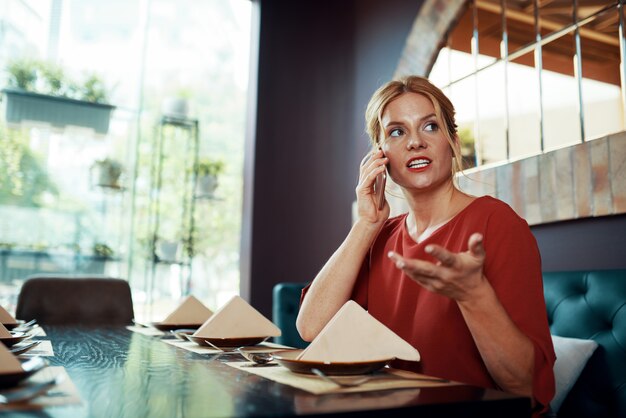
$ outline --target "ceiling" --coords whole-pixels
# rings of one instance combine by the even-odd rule
[[[586,0],[579,0],[577,14],[580,25],[579,30],[583,77],[616,85],[620,84],[619,12],[614,1]],[[576,52],[573,4],[573,0],[538,0],[538,29],[543,39],[542,52],[542,65],[544,69],[574,76],[574,57]],[[474,5],[469,4],[448,38],[448,46],[456,50],[471,53],[473,22],[475,17],[478,25],[478,49],[480,54],[500,58],[503,22],[501,1],[495,0],[476,0]],[[506,0],[504,4],[510,61],[525,65],[534,66],[533,44],[536,38],[534,1],[524,0]]]

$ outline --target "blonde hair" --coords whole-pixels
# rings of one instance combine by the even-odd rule
[[[388,104],[405,93],[415,93],[427,97],[433,105],[436,117],[449,144],[453,152],[452,176],[462,171],[462,159],[457,134],[457,126],[455,122],[455,112],[454,107],[448,97],[438,88],[425,78],[417,76],[410,76],[391,81],[376,90],[369,102],[365,113],[366,125],[366,131],[369,136],[373,148],[377,149],[382,146],[385,140],[382,125],[382,115]]]

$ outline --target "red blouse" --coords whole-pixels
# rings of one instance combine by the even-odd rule
[[[512,320],[533,343],[535,350],[534,399],[544,406],[548,405],[555,392],[553,369],[555,358],[547,318],[542,283],[541,260],[536,242],[526,222],[521,218],[504,202],[486,196],[477,199],[419,244],[410,237],[405,225],[406,214],[387,220],[365,259],[354,288],[352,298],[364,307],[372,315],[418,349],[421,355],[420,363],[398,362],[394,366],[483,387],[495,388],[496,384],[489,374],[455,301],[426,290],[401,272],[386,255],[390,250],[407,257],[436,261],[423,250],[427,244],[437,244],[453,252],[466,252],[469,236],[477,232],[482,233],[486,257],[483,271]]]

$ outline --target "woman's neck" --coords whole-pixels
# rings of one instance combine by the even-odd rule
[[[432,231],[446,222],[466,207],[474,198],[456,189],[453,184],[450,182],[435,190],[414,192],[410,190],[403,190],[406,199],[409,207],[409,213],[406,220],[407,228],[411,237],[418,241],[421,236],[430,228],[432,233]]]

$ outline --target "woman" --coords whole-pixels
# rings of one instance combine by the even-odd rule
[[[361,165],[357,194],[358,216],[347,237],[304,292],[297,327],[304,340],[311,341],[347,300],[354,299],[379,320],[419,350],[422,358],[418,364],[403,363],[396,366],[485,387],[497,388],[531,397],[538,408],[546,407],[554,394],[553,366],[555,358],[548,326],[542,288],[540,254],[527,224],[507,204],[490,197],[476,197],[465,194],[455,186],[454,177],[461,160],[452,103],[439,89],[420,76],[387,83],[374,93],[366,110],[367,130],[375,149]],[[409,213],[388,219],[390,210],[387,202],[379,209],[373,187],[376,177],[385,171],[401,189],[409,206]]]

